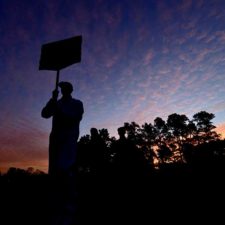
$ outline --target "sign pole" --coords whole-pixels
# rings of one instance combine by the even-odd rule
[[[59,78],[60,70],[57,70],[56,79],[56,86],[55,88],[58,92],[58,88]]]

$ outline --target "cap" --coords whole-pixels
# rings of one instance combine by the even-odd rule
[[[62,81],[63,82],[59,82],[58,86],[62,89],[67,90],[71,92],[73,91],[73,87],[71,83],[70,82],[66,82]]]

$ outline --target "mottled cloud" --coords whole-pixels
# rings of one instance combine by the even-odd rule
[[[147,54],[144,56],[143,64],[145,65],[149,64],[152,60],[154,55],[152,51],[153,50],[149,50],[145,53]]]
[[[182,0],[182,2],[181,0],[179,4],[178,2],[177,9],[177,10],[183,12],[187,12],[189,9],[190,11],[190,9],[192,5],[192,0]]]
[[[171,20],[173,16],[173,11],[174,11],[172,7],[168,7],[168,3],[167,5],[166,1],[157,1],[157,10],[159,17],[160,20],[165,23],[166,22],[172,21]]]
[[[223,99],[222,101],[216,102],[212,105],[210,107],[211,110],[216,113],[218,112],[225,111],[225,102]]]

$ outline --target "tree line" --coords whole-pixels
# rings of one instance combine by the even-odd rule
[[[212,120],[215,118],[215,114],[204,111],[201,111],[193,115],[192,119],[189,119],[186,115],[174,113],[168,116],[167,121],[159,117],[155,118],[153,123],[145,123],[141,125],[135,122],[125,122],[123,126],[126,132],[126,139],[135,146],[138,151],[142,153],[146,160],[147,164],[155,168],[170,163],[189,163],[195,159],[203,157],[205,160],[211,158],[219,157],[224,157],[224,141],[220,139],[220,135],[215,131],[216,126],[214,125]],[[119,151],[115,152],[113,148],[118,140],[114,137],[110,137],[108,130],[104,128],[98,130],[99,136],[104,143],[106,151],[106,160],[111,162],[116,154],[120,154]],[[78,144],[81,152],[91,144],[91,134],[87,134],[81,137]],[[97,154],[98,151],[92,147],[92,151]],[[199,159],[198,163],[200,163]]]
[[[213,124],[214,114],[204,111],[197,112],[190,120],[186,115],[174,113],[168,116],[166,121],[159,117],[156,117],[152,123],[145,123],[141,125],[135,122],[125,122],[121,128],[124,128],[126,135],[126,140],[134,146],[138,152],[142,154],[145,159],[145,163],[152,168],[157,169],[166,165],[177,163],[186,164],[194,162],[197,164],[208,161],[217,159],[221,160],[225,158],[225,142],[215,130],[216,126]],[[116,144],[119,140],[114,137],[111,137],[107,128],[98,129],[92,128],[97,130],[97,140],[92,140],[91,134],[87,134],[81,137],[78,143],[78,170],[86,166],[88,169],[88,163],[94,162],[96,164],[101,164],[100,167],[104,165],[111,164],[115,161],[115,156],[121,154],[121,149],[114,149],[120,147]],[[45,173],[39,170],[35,170],[31,167],[26,170],[18,168],[10,167],[7,173],[8,177],[20,176],[20,177],[32,175],[42,175]],[[133,153],[126,150],[126,157]]]

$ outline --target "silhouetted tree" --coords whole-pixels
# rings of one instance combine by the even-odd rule
[[[156,155],[153,149],[155,143],[156,135],[155,129],[153,125],[150,123],[144,123],[141,127],[141,136],[142,141],[141,148],[145,156],[145,157],[148,161],[151,166],[153,166],[154,160],[155,157],[156,159]]]
[[[186,138],[187,134],[187,125],[188,119],[186,115],[180,115],[175,113],[170,115],[169,115],[167,120],[167,124],[169,132],[171,133],[174,139],[174,141],[180,145],[185,138]]]
[[[102,139],[107,147],[111,147],[110,146],[112,142],[112,139],[109,134],[108,130],[104,128],[100,129],[99,130],[99,135]]]
[[[168,130],[172,138],[172,142],[177,145],[178,148],[177,148],[180,155],[180,159],[182,160],[182,154],[181,147],[184,142],[186,139],[188,132],[188,130],[187,125],[189,120],[187,116],[174,113],[168,116],[167,123]]]
[[[167,126],[165,122],[162,118],[158,117],[154,120],[154,126],[156,134],[156,140],[155,140],[157,145],[161,146],[163,143],[164,145],[167,137],[168,130]]]
[[[159,158],[161,164],[170,162],[171,160],[171,156],[172,158],[173,154],[171,150],[166,144],[162,144],[161,146],[160,144],[158,151],[157,150]]]
[[[26,171],[28,174],[33,174],[35,171],[33,167],[28,167]]]
[[[193,160],[194,156],[194,145],[190,143],[184,143],[182,146],[182,151],[184,158],[185,162],[189,164],[192,164],[194,159]]]
[[[85,145],[89,143],[90,141],[90,135],[88,134],[83,136],[82,136],[79,141],[80,146],[81,145]]]
[[[196,134],[194,138],[197,140],[198,144],[205,143],[203,142],[208,142],[213,140],[217,140],[219,137],[219,135],[214,131],[212,130],[216,128],[212,123],[212,118],[213,120],[215,116],[213,113],[209,113],[205,111],[202,111],[195,114],[194,113],[193,120],[196,125]]]
[[[128,140],[134,143],[135,145],[140,147],[140,146],[142,142],[141,129],[139,125],[138,123],[137,125],[137,123],[133,121],[134,122],[128,123],[129,122],[124,123],[124,128],[125,128],[127,132],[127,136]]]
[[[77,161],[77,168],[80,174],[87,174],[85,173],[89,172],[89,168],[88,164],[87,155],[89,155],[89,151],[90,139],[90,135],[88,134],[83,136],[82,136],[79,141],[78,144]]]
[[[194,144],[195,140],[194,139],[197,129],[197,128],[194,122],[189,120],[189,123],[187,125],[187,138],[186,142],[192,144]]]
[[[195,147],[193,146],[203,143],[208,143],[213,140],[217,140],[219,136],[213,129],[216,127],[211,123],[214,115],[203,111],[194,115],[193,120],[190,120],[186,115],[182,115],[175,113],[168,116],[166,123],[161,117],[156,117],[154,121],[154,126],[150,123],[145,123],[141,126],[135,122],[127,123],[129,122],[124,123],[123,129],[126,131],[126,143],[131,143],[148,161],[148,165],[153,165],[157,160],[160,164],[180,162],[183,163],[188,163],[197,157],[195,153]],[[117,145],[114,143],[118,142],[114,137],[110,137],[107,129],[103,128],[98,131],[99,135],[106,145],[107,151],[107,162],[112,165],[115,160],[115,155],[122,151],[115,148],[126,148],[125,145]],[[79,144],[84,150],[91,143],[90,135],[86,135],[80,138]],[[129,151],[123,151],[124,155],[129,155]],[[206,147],[202,147],[204,150]]]

